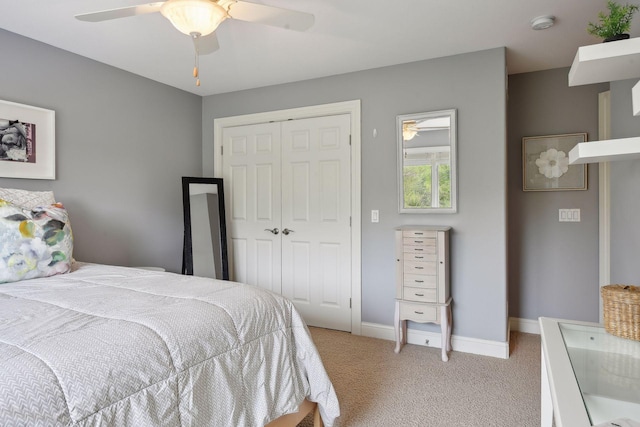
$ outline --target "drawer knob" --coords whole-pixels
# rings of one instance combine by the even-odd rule
[[[423,249],[421,248],[415,248],[415,251],[423,251]]]
[[[418,231],[415,232],[415,234],[419,235],[417,236],[422,236],[422,233]]]
[[[417,296],[422,297],[425,295],[421,293],[422,294],[415,293],[414,295]]]
[[[421,240],[415,240],[414,243],[423,243],[423,241]]]
[[[416,311],[414,311],[415,314],[419,314],[420,315],[424,314],[424,312]]]
[[[416,283],[422,283],[425,281],[423,280],[415,280]]]
[[[423,267],[416,266],[415,268],[418,269],[423,269]]]
[[[417,256],[414,258],[418,259],[422,259],[425,257],[421,256]]]

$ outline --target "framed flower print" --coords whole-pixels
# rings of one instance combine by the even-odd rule
[[[576,144],[587,141],[587,133],[568,134],[544,136],[524,137],[522,145],[523,159],[523,191],[551,191],[574,190],[587,190],[587,164],[570,165],[568,156],[570,151]]]
[[[55,111],[27,105],[0,100],[0,177],[12,178],[45,179],[51,180],[55,179]]]

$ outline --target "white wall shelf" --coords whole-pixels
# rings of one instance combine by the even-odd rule
[[[579,47],[570,70],[568,78],[569,86],[574,86],[630,79],[640,77],[640,38],[632,38],[630,39]],[[569,153],[570,164],[596,163],[620,160],[640,159],[640,137],[597,141],[577,144]],[[640,87],[637,83],[632,92],[633,114],[637,116],[640,112]]]
[[[633,115],[636,116],[640,116],[640,82],[636,83],[632,89],[632,101]]]
[[[579,47],[570,70],[568,79],[569,86],[573,86],[622,80],[640,77],[640,38],[632,38],[630,39]]]
[[[570,164],[576,164],[595,163],[621,160],[640,159],[640,137],[617,139],[579,143],[569,152],[569,158]]]

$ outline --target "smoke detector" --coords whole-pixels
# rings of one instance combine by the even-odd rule
[[[555,21],[555,17],[550,15],[544,15],[546,16],[541,16],[533,19],[531,22],[531,28],[534,30],[541,30],[546,29],[554,25]]]

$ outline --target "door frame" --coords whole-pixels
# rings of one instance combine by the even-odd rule
[[[355,335],[361,335],[361,227],[361,100],[351,100],[342,102],[249,114],[214,119],[214,177],[222,178],[222,156],[218,155],[222,149],[222,136],[224,128],[264,123],[275,121],[283,121],[344,114],[350,114],[351,122],[351,226],[351,333]]]
[[[599,172],[599,284],[598,288],[599,310],[599,322],[603,324],[604,320],[603,302],[601,296],[601,287],[611,283],[611,201],[610,178],[610,166],[609,162],[601,162],[598,164]],[[599,94],[598,103],[599,120],[598,127],[598,136],[599,140],[607,140],[611,139],[611,92],[609,90]]]

